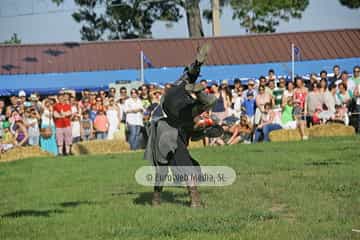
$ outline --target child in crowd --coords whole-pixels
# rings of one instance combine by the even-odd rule
[[[95,119],[94,122],[94,128],[96,132],[96,138],[99,139],[106,139],[109,126],[109,122],[107,117],[105,114],[104,109],[99,109]]]
[[[72,135],[72,143],[74,144],[80,141],[80,135],[81,137],[80,131],[81,133],[80,122],[80,117],[78,114],[74,114],[71,121]]]
[[[3,153],[11,149],[17,145],[15,144],[17,144],[13,134],[9,131],[10,124],[8,121],[4,121],[2,122],[2,126],[3,132],[2,137],[0,140],[0,152]]]
[[[253,127],[254,123],[254,118],[256,106],[256,102],[254,97],[254,93],[252,92],[248,92],[246,98],[243,103],[243,107],[245,111],[245,114],[248,118],[249,120],[249,122]]]
[[[331,117],[330,121],[339,123],[346,124],[346,112],[344,111],[342,106],[340,105],[335,105],[335,112],[333,116]]]
[[[94,122],[97,115],[97,107],[94,103],[92,106],[91,104],[91,111],[89,113],[89,118],[90,118],[92,122]]]
[[[318,106],[312,116],[312,124],[314,125],[318,125],[322,123],[320,116],[321,112],[322,112],[322,108],[319,106]]]
[[[93,125],[91,120],[89,117],[89,111],[84,111],[83,113],[83,117],[81,121],[80,122],[80,132],[81,138],[83,141],[87,141],[91,139],[93,134]]]
[[[26,127],[27,125],[28,135],[28,144],[32,146],[38,146],[39,144],[40,135],[39,124],[38,119],[40,119],[40,116],[34,108],[30,108],[25,111],[25,115],[24,122]]]

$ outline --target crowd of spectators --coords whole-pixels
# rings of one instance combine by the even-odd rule
[[[238,78],[231,87],[225,79],[219,84],[209,84],[205,79],[199,82],[206,87],[204,91],[215,95],[217,99],[216,103],[212,109],[198,117],[195,126],[217,124],[221,125],[224,130],[223,136],[213,139],[204,139],[204,145],[220,145],[269,141],[269,132],[280,129],[298,129],[303,140],[307,139],[305,128],[312,125],[336,122],[348,125],[352,123],[359,133],[360,117],[360,66],[354,66],[352,74],[341,70],[339,66],[334,66],[330,78],[326,71],[321,71],[319,75],[311,74],[309,79],[305,81],[302,77],[296,77],[293,82],[281,77],[277,77],[274,71],[270,69],[267,76],[262,76],[257,80],[250,79],[244,86]],[[128,141],[131,150],[143,148],[146,143],[146,132],[145,127],[149,122],[162,116],[162,110],[159,106],[161,96],[173,85],[169,83],[162,87],[151,84],[129,90],[124,87],[119,89],[111,88],[107,91],[102,90],[94,92],[85,89],[81,94],[70,90],[60,90],[58,94],[49,96],[40,96],[36,92],[28,96],[22,90],[18,94],[0,100],[0,150],[3,152],[18,146],[39,146],[44,150],[60,156],[71,154],[71,145],[81,141],[89,141],[95,139],[117,139],[121,141]]]

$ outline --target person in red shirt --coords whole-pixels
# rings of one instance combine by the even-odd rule
[[[70,154],[70,147],[72,143],[72,139],[71,116],[72,114],[71,109],[71,105],[67,103],[63,91],[61,91],[58,96],[58,100],[59,102],[55,104],[53,108],[54,112],[54,119],[56,130],[56,138],[58,149],[58,151],[59,155],[63,155],[63,150],[64,144],[65,142],[65,154],[68,155]]]

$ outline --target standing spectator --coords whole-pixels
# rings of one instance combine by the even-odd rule
[[[248,92],[252,92],[253,93],[253,97],[255,98],[257,94],[257,90],[255,88],[255,81],[250,79],[248,82],[247,88],[243,93],[243,98],[245,99],[247,98],[247,94]]]
[[[358,65],[354,67],[353,70],[353,74],[352,78],[349,79],[354,82],[355,86],[356,86],[360,85],[360,65],[359,67]]]
[[[324,93],[328,91],[328,84],[326,80],[325,79],[321,79],[319,85],[319,90],[320,94],[324,95]]]
[[[268,78],[267,76],[268,81],[274,81],[275,84],[277,80],[276,78],[275,71],[273,69],[269,69],[268,74]]]
[[[109,122],[107,117],[105,114],[104,109],[99,109],[93,124],[94,126],[96,137],[99,140],[103,140],[107,138],[107,135],[109,127]]]
[[[340,83],[338,86],[338,91],[336,95],[337,96],[337,100],[338,104],[347,107],[349,107],[353,94],[352,92],[347,90],[347,86],[343,83]]]
[[[272,108],[271,104],[272,103],[268,102],[264,105],[264,110],[261,114],[261,117],[260,122],[255,131],[254,141],[255,143],[260,141],[261,136],[263,136],[263,141],[265,142],[269,141],[269,135],[271,131],[277,130],[283,128],[278,124],[274,122],[275,118],[275,115],[271,108]]]
[[[294,90],[293,98],[294,102],[299,101],[299,105],[301,110],[302,110],[302,120],[307,120],[308,125],[309,124],[311,120],[310,121],[310,117],[307,116],[307,103],[308,89],[304,86],[304,82],[302,78],[300,77],[296,77],[295,79],[296,83],[296,87]]]
[[[81,138],[80,118],[81,117],[77,114],[74,114],[72,117],[71,125],[72,131],[72,144],[74,144],[80,142]]]
[[[65,144],[65,154],[68,155],[70,154],[70,147],[72,143],[72,139],[71,118],[72,113],[71,110],[71,105],[67,103],[66,104],[66,99],[65,95],[63,91],[60,91],[58,96],[58,100],[59,102],[55,104],[53,108],[54,112],[54,117],[56,129],[56,137],[58,149],[58,153],[61,157],[64,153],[63,150]]]
[[[112,86],[109,90],[109,91],[108,97],[110,98],[114,98],[115,100],[116,94],[116,89],[113,87]]]
[[[89,117],[93,123],[97,115],[97,105],[93,104],[92,106],[91,104],[91,110],[89,112]]]
[[[52,153],[57,156],[58,152],[56,141],[56,130],[53,118],[53,110],[50,99],[46,99],[43,101],[43,105],[41,117],[41,129],[45,130],[49,128],[51,132],[51,136],[41,136],[40,139],[40,145],[42,150]]]
[[[258,89],[260,86],[264,86],[266,88],[267,83],[267,79],[263,76],[260,76],[259,78],[259,82]]]
[[[335,84],[334,84],[330,86],[328,91],[325,92],[323,96],[324,104],[324,105],[326,109],[325,111],[321,112],[320,117],[323,122],[325,122],[329,120],[334,114],[335,113],[336,95],[337,88]]]
[[[306,140],[309,138],[305,135],[305,129],[306,123],[305,121],[301,119],[301,115],[300,116],[295,116],[297,115],[293,113],[300,112],[300,114],[301,114],[301,110],[299,111],[295,110],[293,105],[293,99],[290,97],[285,105],[282,106],[281,126],[285,129],[294,129],[298,128],[300,131],[301,139]],[[299,105],[295,106],[295,107],[299,107],[297,106]]]
[[[239,93],[241,90],[241,94],[243,93],[243,89],[244,91],[242,84],[241,86],[241,82],[240,79],[236,78],[235,77],[234,84],[234,90],[233,88],[231,92],[232,98],[232,103],[235,103],[235,99],[239,97]]]
[[[328,83],[328,75],[327,77],[328,74],[326,70],[322,70],[320,73],[320,80],[323,79],[325,79]]]
[[[283,99],[282,101],[284,105],[286,103],[288,98],[290,97],[293,98],[294,91],[295,87],[293,82],[292,81],[288,81],[286,85],[287,85],[283,95]]]
[[[360,84],[358,84],[355,89],[354,91],[355,103],[355,109],[357,116],[357,131],[359,135],[360,133]]]
[[[282,76],[279,80],[279,86],[273,90],[273,94],[272,92],[274,103],[274,107],[275,109],[279,108],[280,109],[282,105],[282,102],[283,98],[286,88],[286,82],[285,78],[282,78]]]
[[[93,134],[93,120],[92,122],[89,115],[89,111],[84,111],[83,113],[83,117],[81,121],[80,122],[80,130],[81,140],[86,141],[90,140],[92,138]]]
[[[24,122],[27,127],[28,131],[28,144],[32,146],[38,146],[39,144],[40,131],[39,130],[39,124],[38,120],[40,119],[40,115],[36,111],[34,107],[29,108],[31,109],[26,110],[25,115]]]
[[[273,91],[274,91],[276,86],[275,85],[275,81],[273,80],[269,80],[268,83],[267,87],[265,89],[266,92],[272,96],[273,95]]]
[[[346,85],[348,90],[352,92],[354,92],[356,86],[353,80],[349,78],[348,72],[344,71],[343,71],[341,75],[341,79],[340,80],[336,82],[337,87],[339,85],[337,84],[344,83]]]
[[[234,107],[234,113],[235,117],[240,118],[242,111],[242,107],[244,100],[243,95],[243,91],[242,87],[240,87],[233,93],[237,95],[233,95]]]
[[[307,91],[312,91],[312,87],[313,83],[318,82],[318,79],[316,73],[312,73],[311,72],[309,81],[306,82],[305,87],[309,90]]]
[[[142,125],[143,127],[143,111],[144,111],[141,100],[139,98],[136,89],[131,89],[130,95],[131,94],[130,98],[125,101],[125,106],[126,120],[127,128],[129,132],[129,138],[128,138],[131,150],[135,150],[139,148],[140,140],[141,136],[140,136]]]
[[[248,118],[249,123],[253,126],[254,124],[254,119],[256,106],[256,102],[254,97],[254,93],[251,91],[247,93],[247,96],[243,103],[243,107],[245,111],[245,114]]]
[[[149,92],[148,88],[145,84],[140,87],[141,91],[141,95],[139,96],[142,102],[144,110],[145,109],[147,109],[151,104]]]
[[[231,105],[232,103],[232,93],[228,84],[228,81],[226,80],[222,80],[221,84],[219,90],[220,88],[221,95],[224,96],[225,104],[225,117],[230,116],[232,113]]]
[[[107,139],[112,140],[110,139],[114,139],[115,134],[119,128],[120,127],[120,123],[119,116],[120,115],[118,106],[115,103],[114,98],[109,98],[109,105],[107,110],[106,113],[109,123],[109,127]]]
[[[121,87],[120,90],[120,99],[127,99],[128,98],[127,89],[126,87]]]
[[[219,88],[217,84],[213,84],[211,87],[211,89],[214,95],[217,99],[217,100],[213,108],[212,109],[211,114],[214,114],[219,120],[220,124],[227,115],[226,116],[227,105],[226,94],[225,97],[223,91],[219,91]]]
[[[313,83],[313,91],[312,91],[308,94],[307,101],[307,114],[308,112],[309,116],[313,116],[317,111],[320,107],[321,111],[324,102],[323,100],[323,96],[320,92],[319,87],[317,83]],[[313,120],[312,123],[314,124]]]
[[[330,77],[329,80],[329,85],[333,85],[334,84],[339,80],[341,79],[341,77],[340,66],[338,65],[334,65],[333,68],[333,77]]]
[[[272,101],[272,96],[268,93],[265,90],[265,86],[261,85],[260,87],[259,85],[259,92],[257,96],[256,97],[256,104],[255,121],[255,125],[259,124],[261,116],[261,115],[264,111],[265,110],[264,107],[266,103],[271,103]]]

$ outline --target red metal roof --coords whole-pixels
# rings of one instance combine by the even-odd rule
[[[189,39],[162,39],[140,40],[125,40],[101,42],[45,44],[9,45],[0,45],[0,74],[60,73],[65,72],[94,71],[104,70],[135,69],[140,67],[140,51],[143,50],[145,55],[152,61],[154,67],[168,67],[181,66],[191,63],[194,57],[197,47],[206,42],[210,42],[213,46],[206,65],[218,65],[249,64],[286,61],[291,61],[291,42],[301,49],[301,60],[310,60],[360,57],[360,29],[348,29],[346,30],[335,30],[308,32],[266,34],[239,36],[216,37]]]

